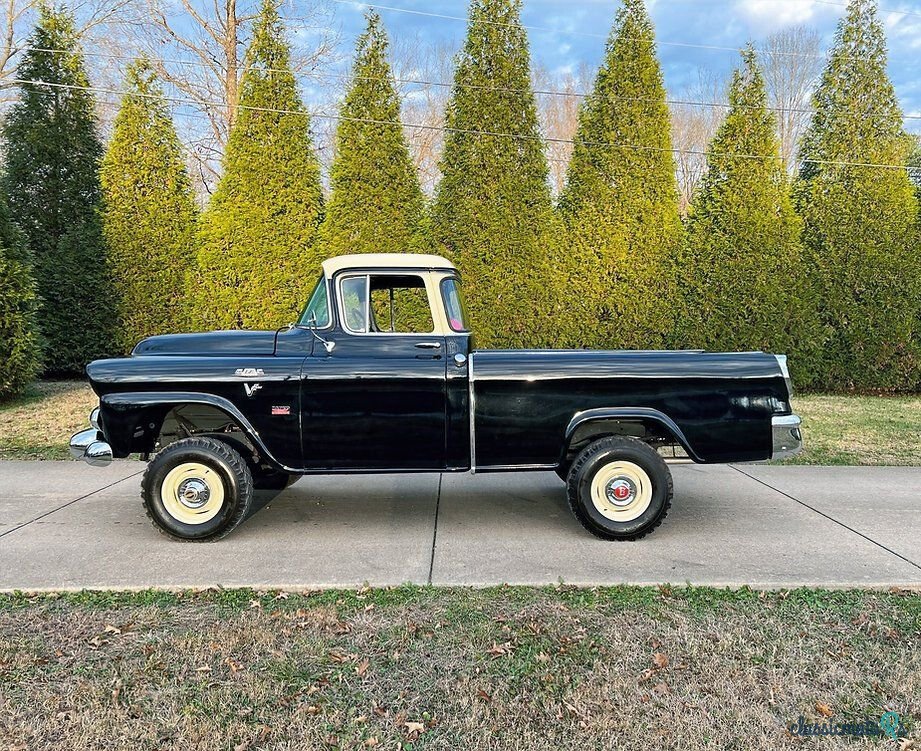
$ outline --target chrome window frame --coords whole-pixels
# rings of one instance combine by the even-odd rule
[[[440,336],[437,320],[430,293],[427,275],[428,271],[408,268],[396,270],[344,270],[336,273],[335,277],[336,281],[337,313],[343,332],[352,336],[412,336],[425,337]],[[428,332],[370,331],[371,307],[370,292],[370,277],[372,276],[417,276],[422,282],[422,288],[426,295],[432,324],[432,329]],[[341,285],[347,278],[366,277],[368,294],[366,322],[367,331],[363,332],[355,331],[348,327],[344,312]]]

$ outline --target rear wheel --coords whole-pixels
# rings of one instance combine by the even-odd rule
[[[567,481],[567,491],[571,510],[583,526],[594,535],[607,540],[636,540],[646,535],[661,523],[669,509],[673,493],[672,477],[662,457],[653,449],[641,441],[626,437],[608,437],[590,444],[578,456],[570,469]]]
[[[173,538],[188,541],[208,541],[220,539],[240,524],[250,512],[253,495],[253,479],[246,461],[236,449],[221,440],[204,437],[193,437],[174,442],[163,450],[149,463],[142,482],[142,499],[147,514],[160,531]]]

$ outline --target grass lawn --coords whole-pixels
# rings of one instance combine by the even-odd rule
[[[85,382],[73,381],[42,381],[34,384],[22,395],[10,401],[0,404],[0,459],[70,459],[69,440],[73,433],[89,427],[88,417],[91,410],[98,405],[98,398]]]
[[[921,593],[800,590],[772,593],[691,588],[498,588],[483,590],[403,587],[395,590],[333,591],[304,595],[225,591],[202,593],[87,593],[53,596],[0,595],[0,746],[6,749],[369,749],[668,749],[895,748],[881,737],[796,739],[786,729],[802,715],[806,722],[857,723],[896,711],[908,736],[901,748],[920,748],[906,740],[921,738]]]
[[[786,463],[845,465],[921,465],[921,396],[898,397],[794,395],[794,408],[804,419],[806,450]],[[73,381],[48,381],[35,383],[26,394],[12,401],[0,405],[0,459],[69,459],[67,443],[73,433],[88,426],[88,413],[99,402],[86,383]]]

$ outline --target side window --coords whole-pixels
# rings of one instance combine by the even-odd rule
[[[372,331],[387,333],[430,333],[435,329],[423,278],[415,275],[380,275],[371,277],[371,293]]]
[[[431,333],[435,328],[423,277],[413,274],[373,274],[368,276],[348,277],[342,280],[340,287],[345,327],[353,333],[398,333],[402,334]]]
[[[458,332],[467,332],[466,318],[459,292],[459,284],[456,278],[451,277],[442,280],[441,285],[441,289],[449,325],[452,330]]]

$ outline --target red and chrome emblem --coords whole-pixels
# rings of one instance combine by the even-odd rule
[[[609,501],[616,506],[621,506],[628,505],[634,498],[636,494],[636,488],[632,481],[623,477],[619,477],[610,481],[607,486],[606,491]]]

